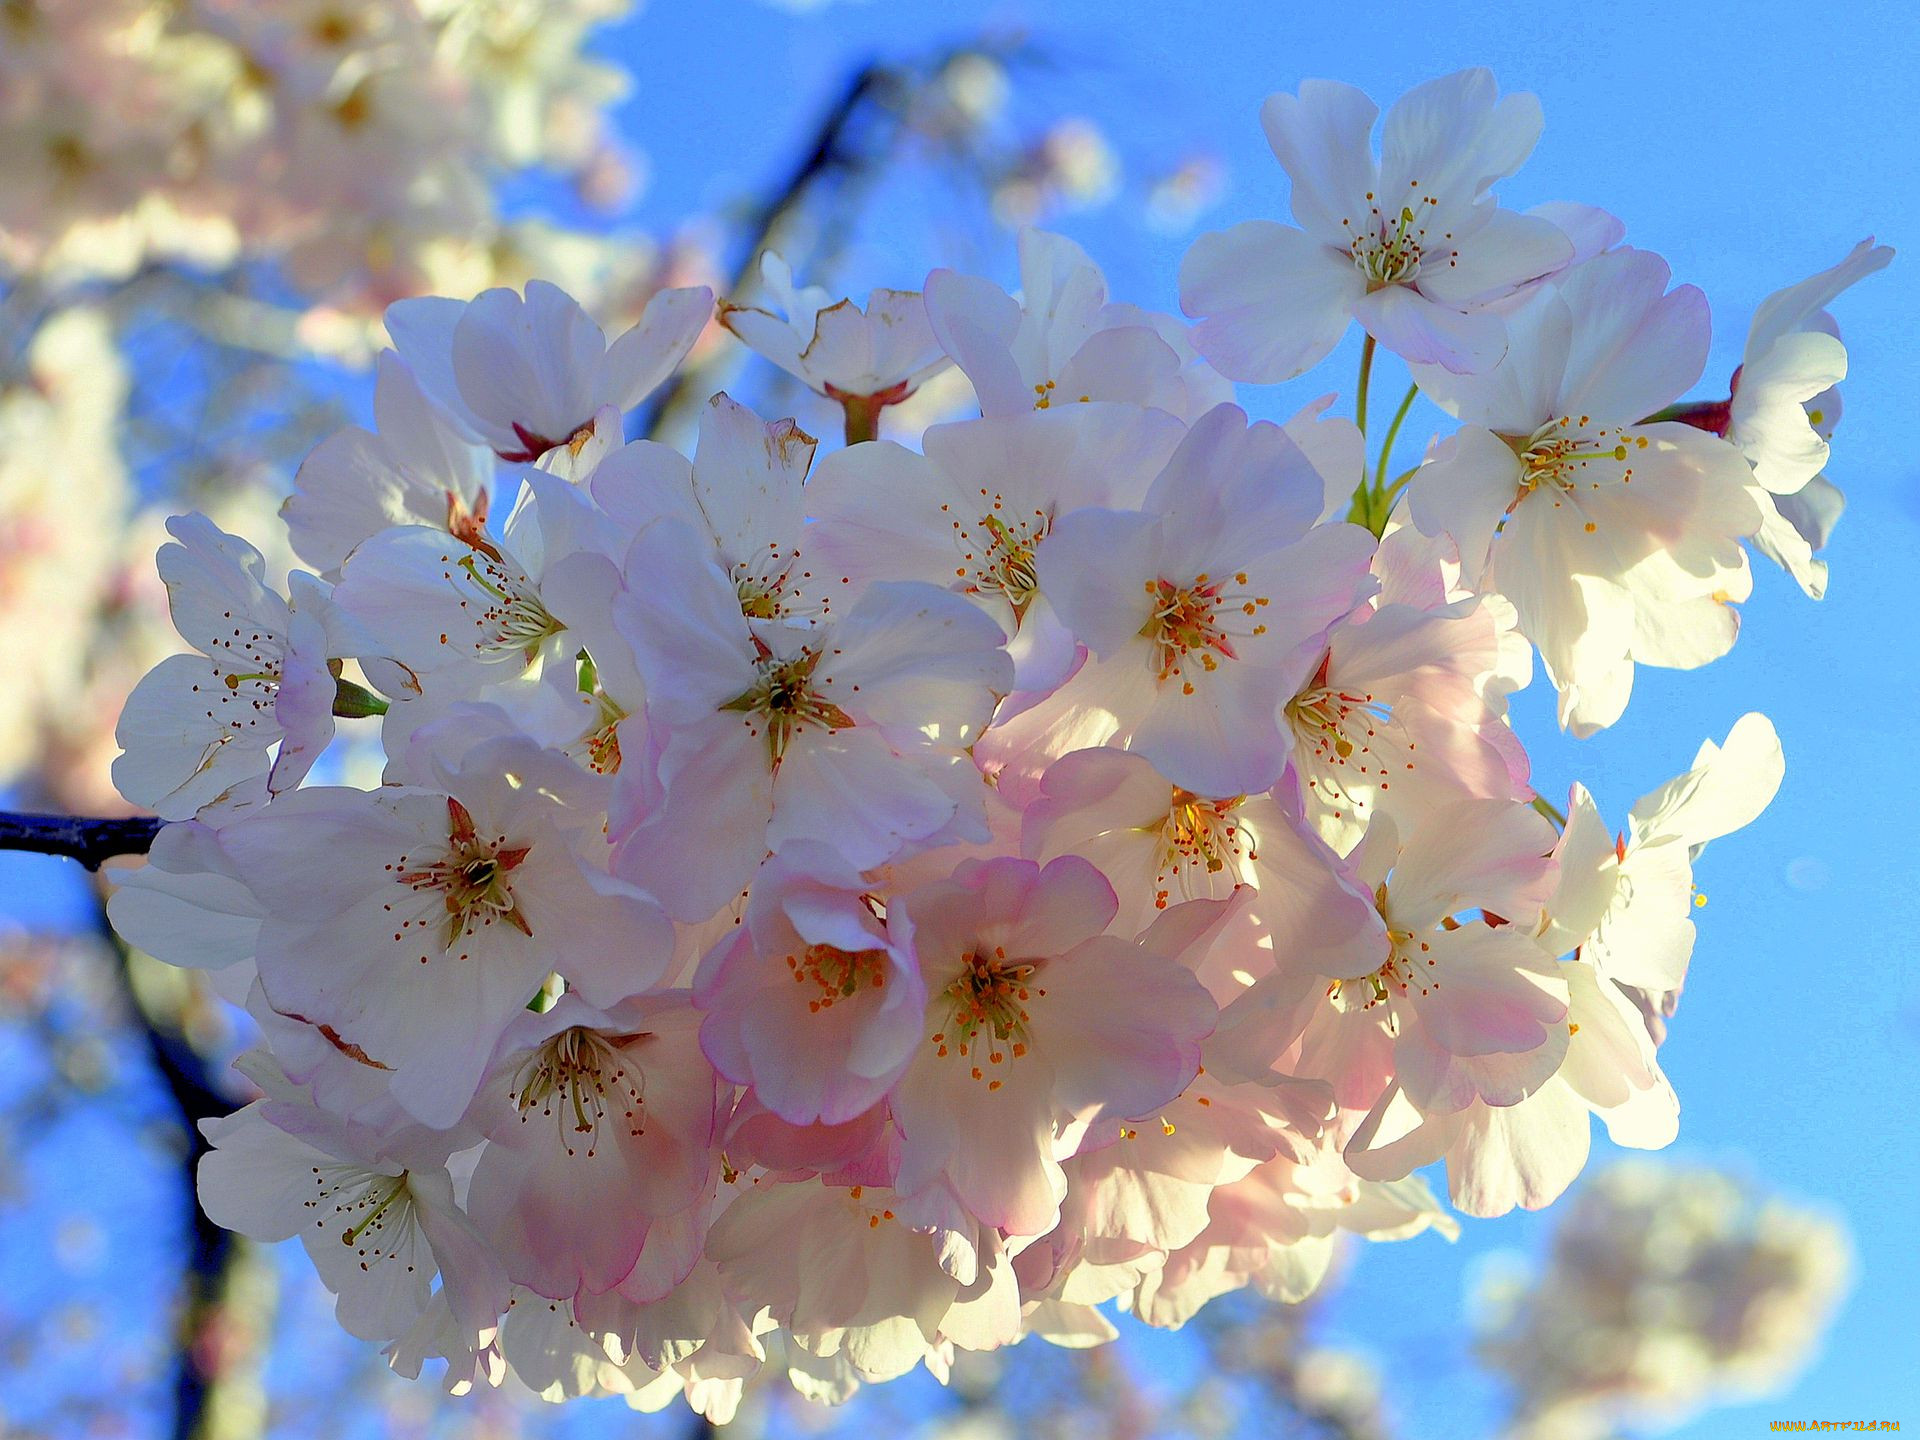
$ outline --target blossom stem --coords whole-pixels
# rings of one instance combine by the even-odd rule
[[[1375,338],[1369,333],[1364,338],[1356,390],[1356,424],[1362,435],[1366,435],[1369,392],[1372,366],[1376,347]]]
[[[1386,475],[1397,436],[1419,391],[1417,383],[1410,384],[1394,415],[1384,438],[1376,469],[1375,490],[1377,494],[1386,495]]]
[[[165,821],[151,816],[104,818],[0,812],[0,848],[54,855],[78,860],[87,870],[97,870],[103,861],[116,856],[147,853]]]
[[[877,439],[879,431],[879,416],[883,403],[878,396],[841,396],[841,402],[845,417],[844,439],[847,446]]]
[[[1563,831],[1567,823],[1564,813],[1543,797],[1536,795],[1531,803],[1534,809]]]
[[[1383,494],[1389,508],[1411,480],[1419,473],[1421,466],[1416,464],[1398,476],[1385,490]]]

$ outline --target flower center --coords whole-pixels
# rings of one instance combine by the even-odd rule
[[[767,654],[758,661],[755,681],[746,691],[718,708],[747,715],[749,727],[755,735],[764,732],[771,764],[777,768],[792,738],[810,726],[828,730],[847,729],[855,723],[843,710],[813,689],[813,675],[821,653],[809,647],[792,657],[782,658]]]
[[[548,1039],[525,1060],[515,1075],[511,1094],[523,1124],[536,1111],[557,1123],[569,1158],[584,1152],[589,1160],[598,1154],[601,1124],[611,1119],[630,1139],[644,1135],[644,1075],[627,1055],[625,1047],[641,1035],[614,1035],[576,1025]]]
[[[531,430],[518,422],[510,422],[512,431],[520,443],[518,449],[496,450],[497,457],[509,463],[529,463],[537,461],[548,452],[564,446],[576,457],[594,436],[594,423],[590,420],[575,428],[565,439],[553,439]]]
[[[1212,898],[1212,878],[1225,874],[1229,884],[1239,882],[1243,868],[1258,859],[1257,841],[1232,815],[1245,797],[1210,800],[1173,786],[1168,814],[1160,826],[1161,867],[1156,879],[1155,908],[1166,909],[1177,887],[1183,898]]]
[[[980,1060],[993,1067],[1023,1057],[1029,1049],[1031,1017],[1027,1005],[1036,997],[1045,997],[1045,989],[1032,983],[1040,961],[1009,959],[1001,946],[989,952],[976,950],[967,957],[960,973],[945,990],[943,997],[950,1008],[945,1026],[931,1037],[938,1057],[944,1058],[953,1052],[970,1061],[970,1076],[977,1081],[988,1078]],[[986,1080],[989,1091],[1001,1089],[1001,1079]]]
[[[442,555],[443,576],[456,590],[462,619],[470,622],[473,630],[461,632],[483,659],[502,659],[517,655],[528,658],[543,641],[562,632],[566,627],[547,611],[532,580],[491,547],[471,549],[458,558]],[[442,635],[442,645],[456,644],[457,636]]]
[[[799,548],[770,541],[747,558],[732,566],[731,571],[742,613],[751,620],[787,620],[806,612],[825,611],[825,604],[812,604],[800,592],[812,572],[802,570],[796,578],[795,570],[800,558]]]
[[[1012,606],[1017,617],[1022,617],[1039,589],[1034,554],[1051,529],[1052,516],[1044,509],[1034,509],[1030,514],[1015,516],[1008,514],[1004,496],[981,489],[987,512],[970,523],[956,518],[950,522],[959,559],[955,572],[962,591],[970,595],[1000,595]]]
[[[1436,973],[1437,963],[1430,954],[1430,944],[1413,931],[1397,928],[1389,915],[1388,888],[1384,881],[1376,888],[1376,906],[1386,924],[1387,955],[1380,967],[1362,976],[1334,980],[1326,992],[1338,1010],[1371,1010],[1388,1003],[1394,996],[1409,1000],[1416,992],[1423,997],[1441,986]]]
[[[1364,805],[1364,801],[1354,795],[1351,787],[1378,784],[1384,789],[1392,782],[1387,756],[1376,747],[1381,727],[1390,719],[1388,707],[1370,692],[1329,685],[1325,660],[1313,682],[1284,707],[1303,761],[1302,772],[1308,788],[1332,804]],[[1395,761],[1411,768],[1411,757]]]
[[[1564,496],[1582,488],[1599,489],[1603,484],[1630,483],[1635,470],[1627,462],[1631,454],[1648,446],[1647,439],[1620,427],[1592,428],[1590,416],[1563,416],[1545,425],[1529,437],[1502,436],[1519,458],[1523,469],[1516,500],[1523,500],[1540,489]]]
[[[628,712],[604,693],[596,688],[584,697],[592,710],[587,727],[572,741],[564,747],[564,753],[594,773],[603,775],[618,773],[623,759],[617,726],[628,717]]]
[[[1349,236],[1348,249],[1354,264],[1367,278],[1369,292],[1414,281],[1428,260],[1444,258],[1449,266],[1456,264],[1458,253],[1451,245],[1452,231],[1435,236],[1429,230],[1429,218],[1440,203],[1437,197],[1414,194],[1396,212],[1375,191],[1366,193],[1369,214],[1360,218],[1342,217],[1341,225]],[[1409,181],[1410,192],[1418,192],[1420,181]]]
[[[445,853],[423,864],[404,854],[390,867],[399,882],[415,892],[439,891],[443,897],[444,913],[439,919],[443,949],[450,952],[461,939],[500,921],[530,936],[531,927],[519,909],[510,884],[510,875],[529,855],[531,846],[507,847],[505,835],[489,839],[479,835],[470,813],[458,800],[448,796],[449,840]],[[402,920],[398,940],[407,927],[429,925],[429,917]]]
[[[355,1250],[360,1269],[364,1271],[392,1256],[413,1237],[414,1205],[406,1173],[388,1175],[345,1164],[324,1164],[310,1167],[316,1194],[302,1204],[317,1213],[314,1227],[324,1230],[339,1226],[342,1242]]]
[[[1270,605],[1270,598],[1227,589],[1226,584],[1203,573],[1184,586],[1162,578],[1143,582],[1154,609],[1139,633],[1153,643],[1158,680],[1181,679],[1183,694],[1194,694],[1194,683],[1186,677],[1188,664],[1197,662],[1203,674],[1216,671],[1219,658],[1238,659],[1233,640],[1263,635],[1268,627],[1256,619],[1261,608]],[[1247,572],[1236,572],[1233,583],[1243,587],[1249,583]],[[1232,632],[1230,628],[1242,617],[1257,622]]]
[[[863,990],[884,988],[888,958],[885,950],[875,949],[849,952],[830,945],[814,944],[798,955],[787,955],[786,962],[797,984],[815,986],[820,994],[808,999],[809,1012],[816,1013],[830,1008],[838,1001],[850,998]]]

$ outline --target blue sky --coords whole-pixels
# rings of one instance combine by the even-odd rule
[[[1065,102],[1097,118],[1127,157],[1161,167],[1202,146],[1226,161],[1230,189],[1201,227],[1284,213],[1285,183],[1256,123],[1260,100],[1309,76],[1347,79],[1385,101],[1431,75],[1476,63],[1543,99],[1548,129],[1532,161],[1501,193],[1510,205],[1565,198],[1601,204],[1627,220],[1630,242],[1657,251],[1713,300],[1716,335],[1706,383],[1723,396],[1754,304],[1768,292],[1835,262],[1868,233],[1900,248],[1920,244],[1920,105],[1907,61],[1920,39],[1910,7],[1627,3],[1325,6],[1064,0],[1032,5],[876,0],[794,16],[745,0],[657,0],[607,46],[635,69],[639,88],[624,117],[653,164],[640,215],[657,227],[755,188],[791,161],[799,124],[867,54],[916,53],[994,24],[1023,24],[1066,58],[1090,61]],[[1710,669],[1686,674],[1642,669],[1626,720],[1587,743],[1559,737],[1541,685],[1518,708],[1543,792],[1584,779],[1612,822],[1751,708],[1776,721],[1790,767],[1779,798],[1755,826],[1710,847],[1698,870],[1707,906],[1686,997],[1663,1057],[1685,1106],[1674,1161],[1711,1162],[1846,1218],[1859,1253],[1855,1282],[1820,1357],[1784,1398],[1712,1412],[1676,1433],[1693,1440],[1759,1432],[1770,1418],[1920,1418],[1920,1316],[1911,1230],[1920,1188],[1920,997],[1910,939],[1920,922],[1909,828],[1919,800],[1920,686],[1909,576],[1920,545],[1920,376],[1903,340],[1920,306],[1920,252],[1866,282],[1836,307],[1853,364],[1831,477],[1848,493],[1828,599],[1815,605],[1771,566],[1759,574],[1738,647]],[[1442,1440],[1488,1433],[1499,1393],[1463,1364],[1457,1315],[1466,1278],[1490,1251],[1540,1246],[1549,1214],[1471,1223],[1456,1247],[1430,1239],[1364,1252],[1338,1310],[1336,1332],[1377,1355],[1408,1434]],[[1175,272],[1189,237],[1157,235],[1118,206],[1060,222],[1106,266],[1116,297],[1173,310]],[[1281,418],[1326,388],[1350,389],[1358,346],[1351,342],[1311,378],[1242,395],[1254,413]],[[853,273],[847,286],[917,284],[918,274]],[[1391,403],[1403,383],[1391,367],[1374,388]],[[1010,244],[995,269],[1011,280]],[[1595,1165],[1615,1153],[1597,1136]]]
[[[656,0],[601,42],[638,80],[619,122],[650,162],[651,181],[631,219],[660,231],[759,191],[790,164],[809,120],[864,57],[919,53],[994,23],[1026,25],[1079,70],[1063,81],[1064,105],[1098,119],[1129,159],[1160,168],[1203,146],[1224,159],[1230,188],[1202,228],[1284,213],[1285,184],[1256,123],[1262,97],[1316,75],[1355,82],[1384,102],[1421,79],[1468,64],[1492,65],[1504,86],[1539,93],[1548,116],[1545,141],[1503,196],[1512,205],[1567,198],[1602,204],[1714,300],[1716,342],[1708,373],[1723,395],[1753,304],[1768,292],[1834,262],[1867,233],[1898,247],[1920,246],[1920,107],[1906,62],[1920,43],[1920,21],[1909,7],[1694,4],[1358,6],[1061,0],[1024,4],[871,0],[795,15],[755,0]],[[1772,568],[1761,572],[1731,657],[1694,674],[1642,670],[1626,720],[1587,743],[1558,737],[1542,690],[1523,696],[1518,717],[1546,794],[1582,778],[1617,825],[1635,798],[1688,765],[1697,745],[1754,708],[1775,720],[1789,756],[1786,786],[1755,827],[1713,845],[1698,870],[1707,906],[1685,1001],[1663,1057],[1685,1106],[1675,1160],[1713,1162],[1845,1217],[1859,1251],[1855,1283],[1819,1358],[1786,1397],[1714,1412],[1676,1433],[1693,1440],[1761,1432],[1770,1418],[1920,1419],[1920,1333],[1912,1232],[1920,1189],[1920,1001],[1912,939],[1920,928],[1910,830],[1919,799],[1920,688],[1909,577],[1920,546],[1920,375],[1901,342],[1920,300],[1920,251],[1842,299],[1837,311],[1854,363],[1832,475],[1851,502],[1833,545],[1830,598],[1814,605]],[[1494,1251],[1538,1249],[1552,1214],[1469,1224],[1458,1246],[1428,1238],[1362,1253],[1329,1330],[1379,1359],[1405,1435],[1437,1440],[1488,1435],[1498,1415],[1498,1389],[1466,1366],[1460,1310],[1467,1277]],[[1190,237],[1155,233],[1118,205],[1060,223],[1106,265],[1116,297],[1173,310],[1176,264]],[[41,921],[65,912],[73,893],[38,860],[0,863],[0,915]],[[1311,379],[1242,395],[1254,413],[1282,418],[1315,394],[1350,387],[1358,346],[1351,343]],[[912,250],[875,234],[857,252],[847,286],[916,285],[923,276],[890,268]],[[1181,1351],[1152,1337],[1136,1342],[1147,1364],[1174,1366]],[[1011,279],[1012,245],[967,261]],[[1408,455],[1438,416],[1422,406],[1400,445]],[[1390,403],[1405,382],[1390,363],[1375,388]]]

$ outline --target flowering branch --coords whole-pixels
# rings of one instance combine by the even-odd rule
[[[165,821],[153,816],[106,818],[0,812],[0,848],[54,855],[77,860],[89,870],[97,870],[104,860],[118,856],[146,853]]]

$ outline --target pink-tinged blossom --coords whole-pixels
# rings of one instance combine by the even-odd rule
[[[391,526],[433,525],[469,542],[485,531],[496,461],[488,447],[470,439],[430,401],[407,364],[391,351],[380,354],[374,400],[376,431],[350,426],[324,439],[302,462],[282,511],[294,552],[329,578],[337,578],[341,566],[359,544]]]
[[[901,1375],[923,1361],[938,1340],[941,1323],[963,1289],[941,1266],[933,1237],[911,1229],[897,1211],[898,1197],[879,1187],[801,1182],[758,1187],[739,1196],[714,1225],[707,1247],[730,1293],[746,1304],[763,1305],[812,1353],[827,1358],[841,1353],[863,1380],[882,1380]]]
[[[937,269],[927,280],[926,305],[935,335],[972,383],[984,416],[1014,415],[1077,403],[1116,401],[1161,409],[1189,421],[1233,397],[1231,384],[1195,355],[1180,320],[1110,301],[1105,276],[1081,247],[1066,237],[1028,228],[1019,237],[1021,293],[1017,301],[988,280]]]
[[[468,1210],[516,1282],[556,1300],[611,1290],[629,1278],[655,1222],[693,1207],[712,1186],[718,1162],[713,1147],[722,1106],[722,1085],[700,1053],[697,1016],[683,995],[628,1001],[601,1011],[569,993],[543,1014],[523,1013],[504,1032],[472,1115],[490,1142],[478,1158],[468,1190]]]
[[[222,991],[235,1004],[244,1000],[265,912],[221,849],[218,831],[206,823],[192,821],[164,826],[154,839],[145,864],[133,869],[109,871],[114,887],[106,905],[115,932],[143,952],[170,965],[215,971],[237,971],[238,995]]]
[[[658,895],[676,919],[703,921],[743,887],[766,854],[795,839],[818,839],[864,870],[935,836],[985,839],[983,783],[967,754],[1012,678],[1001,631],[977,607],[926,584],[878,583],[830,623],[814,627],[750,622],[741,612],[737,587],[688,524],[665,518],[639,536],[627,561],[628,587],[617,618],[647,684],[649,721],[662,747],[649,774],[624,765],[618,783],[635,822],[617,834],[619,870]]]
[[[700,1036],[707,1055],[726,1078],[750,1088],[758,1101],[793,1126],[841,1126],[872,1110],[897,1080],[920,1037],[926,997],[905,916],[877,917],[861,876],[826,845],[796,840],[767,862],[753,880],[743,924],[703,961],[693,994],[705,1017]]]
[[[1051,754],[1098,744],[1120,745],[1144,755],[1175,784],[1210,797],[1258,792],[1280,780],[1290,748],[1280,708],[1308,676],[1322,634],[1368,595],[1373,538],[1355,525],[1312,526],[1321,502],[1319,478],[1298,448],[1276,425],[1249,425],[1238,408],[1221,405],[1192,428],[1137,510],[1087,508],[1059,517],[1036,557],[1040,585],[1090,657],[1069,680],[991,746],[991,758],[1036,771]]]
[[[1285,1154],[1261,1165],[1244,1178],[1216,1189],[1209,1203],[1209,1223],[1201,1235],[1146,1273],[1129,1298],[1129,1308],[1147,1324],[1177,1329],[1211,1299],[1250,1284],[1263,1296],[1282,1303],[1298,1303],[1314,1292],[1328,1273],[1340,1231],[1383,1241],[1405,1239],[1433,1228],[1453,1239],[1459,1226],[1417,1178],[1386,1185],[1355,1178],[1332,1148],[1323,1148],[1303,1162]]]
[[[1120,927],[1139,929],[1188,899],[1227,899],[1240,889],[1250,889],[1228,924],[1237,941],[1223,948],[1224,963],[1240,974],[1236,986],[1249,985],[1272,970],[1274,933],[1289,937],[1296,958],[1305,944],[1337,951],[1372,921],[1372,902],[1303,818],[1266,794],[1209,798],[1173,786],[1143,757],[1107,747],[1073,752],[1050,765],[1023,817],[1022,852],[1042,863],[1070,853],[1093,862],[1117,891]],[[1232,998],[1234,987],[1216,985],[1211,960],[1199,972],[1222,1005]]]
[[[477,744],[434,789],[392,785],[374,793],[321,787],[294,792],[221,833],[233,866],[268,911],[258,943],[262,984],[274,1008],[323,1026],[389,1071],[394,1097],[423,1123],[451,1125],[472,1100],[499,1037],[550,973],[557,971],[591,1003],[610,1004],[658,983],[671,950],[671,931],[649,898],[604,871],[604,786],[562,758],[519,740]]]
[[[1416,370],[1422,388],[1466,425],[1439,446],[1409,487],[1412,519],[1428,535],[1448,534],[1457,542],[1466,579],[1511,601],[1557,689],[1561,725],[1582,736],[1614,722],[1625,708],[1636,662],[1693,669],[1729,650],[1752,579],[1740,541],[1756,532],[1761,518],[1747,491],[1749,471],[1736,448],[1690,425],[1646,421],[1698,379],[1708,348],[1706,298],[1692,286],[1668,292],[1666,262],[1646,252],[1616,249],[1575,268],[1509,316],[1511,348],[1504,363],[1483,375],[1459,377],[1437,368]]]
[[[1183,437],[1182,427],[1168,415],[1132,406],[1097,402],[1058,410],[1015,414],[931,427],[922,435],[922,454],[890,442],[852,447],[829,454],[807,491],[809,571],[835,589],[857,594],[875,580],[919,580],[965,595],[987,613],[1009,637],[1020,690],[1047,689],[1058,683],[1074,663],[1075,643],[1040,583],[1034,556],[1060,516],[1087,506],[1129,507],[1139,504]]]
[[[1082,1242],[1082,1256],[1107,1262],[1177,1250],[1197,1239],[1209,1222],[1208,1205],[1214,1189],[1234,1183],[1283,1153],[1300,1162],[1308,1159],[1333,1113],[1332,1096],[1325,1084],[1272,1073],[1260,1080],[1225,1083],[1204,1062],[1198,1076],[1177,1099],[1118,1124],[1118,1139],[1065,1161],[1068,1190],[1057,1235]]]
[[[712,293],[704,287],[662,290],[650,298],[639,322],[612,342],[577,302],[550,283],[529,281],[524,297],[507,288],[490,289],[468,302],[436,297],[400,301],[386,311],[386,323],[400,357],[411,367],[425,392],[469,433],[506,461],[538,461],[559,447],[578,450],[593,441],[609,410],[615,420],[663,383],[683,359],[712,313]]]
[[[824,287],[794,285],[791,269],[780,256],[769,250],[761,260],[761,282],[773,310],[723,301],[719,308],[719,321],[750,348],[821,395],[844,404],[863,404],[875,416],[881,407],[905,401],[925,382],[951,363],[935,336],[920,291],[874,289],[864,311],[847,298],[836,301]]]
[[[487,684],[511,679],[537,663],[565,663],[580,649],[582,636],[572,633],[545,586],[550,573],[570,582],[581,556],[608,557],[619,550],[617,529],[578,488],[543,472],[528,470],[521,496],[497,541],[474,529],[457,536],[441,528],[413,525],[386,529],[360,545],[346,561],[334,601],[364,632],[363,651],[401,664],[413,690],[439,697],[469,698]],[[591,600],[574,613],[590,628],[601,617]],[[598,602],[611,598],[611,578]]]
[[[115,733],[124,753],[113,763],[113,781],[127,799],[175,821],[203,812],[240,813],[299,783],[332,738],[336,682],[327,662],[343,648],[336,627],[330,628],[328,590],[310,576],[291,577],[292,605],[265,585],[265,560],[251,544],[220,530],[202,515],[190,514],[166,522],[176,541],[160,547],[158,563],[176,630],[200,653],[169,657],[148,673],[128,697]]]
[[[1424,796],[1440,794],[1525,798],[1523,751],[1518,753],[1522,776],[1514,774],[1515,747],[1506,728],[1500,617],[1505,610],[1474,598],[1429,611],[1394,603],[1359,613],[1333,629],[1325,657],[1304,687],[1285,704],[1285,715],[1293,730],[1293,774],[1308,814],[1338,851],[1352,850],[1374,809],[1418,809]]]
[[[1365,968],[1307,979],[1307,966],[1287,966],[1300,990],[1304,1029],[1286,1061],[1290,1073],[1329,1079],[1343,1108],[1369,1108],[1394,1081],[1425,1114],[1456,1111],[1478,1098],[1494,1105],[1513,1105],[1557,1071],[1566,1049],[1567,987],[1551,952],[1536,937],[1555,879],[1553,827],[1529,806],[1517,801],[1466,799],[1437,803],[1397,823],[1378,812],[1353,860],[1356,879],[1376,896],[1377,915]],[[1288,937],[1275,936],[1276,956],[1288,954]]]
[[[1200,237],[1180,266],[1181,309],[1201,322],[1193,335],[1198,350],[1230,379],[1267,383],[1289,379],[1325,359],[1355,319],[1377,340],[1406,360],[1473,374],[1499,363],[1508,343],[1496,303],[1571,262],[1575,245],[1552,220],[1501,209],[1490,193],[1492,185],[1516,172],[1537,143],[1543,124],[1538,100],[1525,93],[1498,98],[1491,72],[1473,68],[1427,82],[1402,97],[1386,112],[1378,161],[1369,142],[1378,109],[1361,91],[1341,83],[1316,80],[1267,99],[1261,114],[1270,145],[1292,182],[1292,213],[1300,229],[1258,219]]]
[[[1038,1235],[1053,1227],[1067,1186],[1060,1162],[1076,1152],[1090,1125],[1149,1112],[1177,1096],[1198,1072],[1200,1042],[1214,1027],[1215,1005],[1177,956],[1105,932],[1118,907],[1111,887],[1089,863],[1067,856],[1046,866],[1010,859],[964,863],[949,881],[932,883],[896,901],[911,917],[928,1003],[919,1050],[889,1102],[902,1137],[896,1187],[904,1196],[941,1183],[982,1223],[1015,1235]]]
[[[724,394],[717,394],[702,413],[695,459],[691,462],[670,446],[641,440],[615,451],[595,470],[590,487],[595,503],[631,537],[661,517],[682,520],[700,534],[736,585],[742,613],[753,619],[793,619],[829,611],[845,589],[816,583],[810,569],[800,563],[800,544],[807,513],[801,494],[818,443],[789,419],[768,422]]]
[[[1690,948],[1689,890],[1651,885],[1645,894],[1621,872],[1624,843],[1610,835],[1585,787],[1573,786],[1567,824],[1555,851],[1558,876],[1541,939],[1545,948],[1577,956],[1558,967],[1568,986],[1568,1048],[1558,1071],[1515,1104],[1496,1106],[1477,1100],[1457,1111],[1424,1115],[1398,1088],[1389,1088],[1356,1129],[1346,1157],[1357,1173],[1380,1179],[1396,1178],[1426,1164],[1445,1161],[1452,1202],[1469,1215],[1498,1216],[1516,1207],[1539,1209],[1555,1201],[1586,1165],[1592,1116],[1601,1117],[1614,1144],[1652,1150],[1670,1144],[1678,1130],[1679,1103],[1656,1058],[1658,1038],[1635,995],[1612,973],[1612,957],[1596,939],[1607,916],[1631,909],[1644,928],[1632,938],[1650,953],[1629,955],[1628,963],[1658,970],[1673,951],[1659,929],[1684,925]]]
[[[1655,1057],[1653,1044],[1633,1005],[1595,966],[1575,959],[1559,967],[1568,989],[1567,1048],[1559,1070],[1511,1106],[1475,1100],[1457,1111],[1423,1115],[1398,1088],[1391,1088],[1357,1127],[1345,1154],[1356,1173],[1379,1180],[1397,1179],[1424,1165],[1445,1161],[1451,1202],[1464,1213],[1489,1219],[1519,1208],[1538,1209],[1553,1203],[1578,1176],[1588,1160],[1592,1117],[1599,1115],[1616,1145],[1645,1149],[1663,1148],[1677,1135],[1679,1104]]]
[[[312,1108],[285,1100],[258,1102],[203,1127],[213,1147],[198,1163],[197,1188],[201,1205],[216,1223],[256,1240],[274,1242],[298,1236],[325,1285],[338,1296],[336,1315],[344,1328],[363,1339],[386,1341],[402,1336],[427,1310],[437,1274],[448,1319],[468,1346],[488,1343],[509,1298],[506,1277],[484,1238],[458,1206],[443,1154],[419,1131],[386,1143]]]

